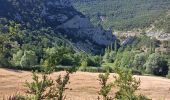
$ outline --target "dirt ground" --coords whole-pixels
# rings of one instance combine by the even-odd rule
[[[72,74],[70,78],[70,83],[68,87],[72,87],[66,91],[66,100],[96,100],[98,96],[97,93],[98,92],[100,88],[98,80],[98,73],[79,72],[75,72],[77,73]],[[24,93],[26,90],[27,89],[23,87],[25,81],[31,81],[31,72],[21,71],[12,70],[8,69],[0,69],[0,100],[10,95],[13,95],[19,92],[20,90],[20,93]],[[165,78],[160,77],[146,76],[135,76],[138,80],[140,77],[141,83],[140,89],[139,93],[143,94],[150,98],[152,98],[152,100],[170,100],[170,80]],[[60,74],[64,75],[63,74],[66,72],[56,72],[51,75],[52,78],[54,79]],[[111,74],[110,77],[110,81],[114,80],[113,79],[113,75],[115,74]],[[113,95],[116,90],[114,88],[111,94]]]

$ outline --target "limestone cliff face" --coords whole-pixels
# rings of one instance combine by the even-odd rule
[[[116,36],[112,35],[112,31],[108,30],[108,31],[104,30],[101,26],[97,27],[94,27],[91,23],[89,19],[87,18],[81,13],[75,10],[69,0],[0,0],[0,17],[4,17],[11,20],[14,20],[26,26],[29,24],[33,28],[46,27],[50,27],[54,29],[56,33],[60,33],[68,36],[69,39],[71,39],[71,43],[76,47],[82,50],[89,52],[94,52],[102,49],[100,48],[102,47],[106,47],[106,46],[111,44],[115,42]]]

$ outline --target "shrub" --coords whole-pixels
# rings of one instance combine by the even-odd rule
[[[30,82],[26,82],[25,85],[28,88],[27,93],[28,93],[30,97],[26,97],[30,99],[27,100],[49,100],[53,99],[60,100],[64,100],[66,96],[64,96],[64,92],[69,81],[69,77],[70,73],[71,72],[67,71],[66,75],[64,75],[63,79],[60,74],[54,82],[51,78],[49,78],[47,74],[42,74],[42,79],[40,80],[37,74],[33,73],[33,78],[32,76],[33,82],[29,83]]]
[[[42,76],[42,80],[39,80],[39,78],[34,72],[33,74],[33,78],[32,76],[33,82],[29,83],[30,82],[26,82],[25,85],[28,89],[27,93],[30,94],[31,94],[31,99],[37,100],[41,100],[46,99],[57,97],[56,93],[57,94],[55,90],[54,92],[54,88],[51,88],[54,84],[53,80],[49,79],[47,75],[43,74]],[[47,91],[47,88],[49,88],[51,89]]]
[[[134,78],[133,79],[132,72],[129,70],[122,69],[118,68],[115,68],[116,71],[118,75],[118,77],[115,77],[115,83],[114,83],[119,89],[119,90],[116,94],[115,98],[119,100],[149,100],[145,97],[140,95],[139,96],[135,94],[136,90],[138,90],[140,85],[140,79],[139,81]]]
[[[101,87],[101,88],[98,94],[101,95],[102,95],[103,99],[104,100],[111,100],[112,98],[108,96],[110,91],[111,91],[112,87],[113,87],[113,83],[107,83],[107,82],[109,78],[109,74],[110,76],[109,72],[104,73],[106,74],[99,74],[99,79]]]
[[[57,95],[58,99],[59,100],[63,100],[67,97],[65,95],[64,97],[64,92],[66,88],[66,86],[69,82],[70,75],[69,77],[70,73],[67,71],[67,72],[63,79],[62,79],[60,74],[56,81],[57,85],[56,83],[56,86],[58,90],[58,97]]]

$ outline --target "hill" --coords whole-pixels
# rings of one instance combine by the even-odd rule
[[[113,36],[111,31],[107,31],[105,30],[101,27],[94,27],[91,23],[88,18],[87,18],[73,7],[69,0],[17,0],[1,0],[0,3],[0,18],[4,18],[8,21],[11,20],[17,23],[17,24],[21,24],[22,28],[23,29],[38,30],[44,28],[50,28],[55,34],[60,35],[68,38],[64,38],[69,41],[69,45],[71,44],[79,50],[81,50],[90,53],[94,52],[92,53],[101,52],[99,51],[103,48],[100,47],[105,47],[110,44],[113,43],[116,38],[117,37]]]
[[[108,28],[112,26],[114,30],[124,31],[141,28],[146,28],[148,27],[157,20],[162,17],[169,8],[170,6],[170,1],[168,0],[120,0],[122,1],[118,0],[72,0],[73,4],[74,4],[75,8],[87,16],[89,16],[94,24],[98,24],[98,23],[102,24],[105,28]]]

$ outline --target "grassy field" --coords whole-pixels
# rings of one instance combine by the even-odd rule
[[[70,82],[71,82],[68,87],[71,88],[66,91],[67,99],[68,100],[96,100],[98,96],[97,93],[100,88],[98,80],[98,73],[78,72],[71,75]],[[31,81],[31,72],[23,71],[12,70],[6,69],[0,69],[0,100],[4,97],[8,97],[7,96],[16,94],[19,90],[22,95],[26,90],[27,89],[23,87],[25,81]],[[141,89],[137,92],[140,93],[141,93],[154,100],[170,100],[170,80],[165,78],[160,77],[148,76],[133,76],[136,77],[138,80],[140,77],[141,83]],[[63,76],[64,72],[56,72],[51,75],[52,78],[55,79],[57,75],[62,74]],[[110,81],[114,80],[112,76],[115,74],[112,74],[111,73],[109,82]],[[116,90],[117,89],[113,89],[111,95],[113,95]]]

